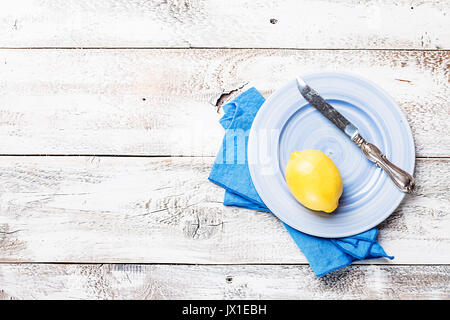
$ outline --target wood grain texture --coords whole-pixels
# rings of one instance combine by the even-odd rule
[[[90,265],[0,264],[0,299],[160,299],[446,299],[450,299],[450,266],[352,266],[317,279],[307,265],[298,265],[283,266],[275,265],[194,266],[172,265]]]
[[[450,38],[449,1],[394,0],[361,1],[353,0],[257,0],[253,1],[187,0],[67,0],[6,0],[0,2],[0,90],[0,299],[433,299],[450,299],[449,175],[450,158],[450,85]],[[361,262],[317,279],[280,222],[272,214],[222,206],[223,190],[206,180],[224,132],[217,121],[221,116],[220,105],[252,85],[266,96],[297,74],[324,70],[348,71],[365,77],[384,87],[405,112],[414,134],[418,158],[416,173],[418,187],[380,227],[379,241],[395,261],[377,260]],[[179,156],[185,157],[109,157],[104,155]],[[16,155],[87,155],[81,157]],[[250,49],[187,49],[192,48],[254,48]],[[135,48],[114,51],[106,48]],[[81,47],[106,49],[76,50]],[[370,50],[332,50],[328,49],[366,49]],[[150,49],[168,47],[181,49]]]
[[[0,5],[0,46],[5,47],[195,47],[205,47],[298,48],[392,48],[449,49],[450,45],[449,1],[394,0],[361,1],[353,0],[300,0],[255,0],[251,1],[231,0],[158,0],[154,1],[136,0],[102,0],[98,1],[78,0],[3,0]]]
[[[66,157],[0,157],[0,262],[173,263],[233,264],[240,263],[306,263],[305,259],[280,222],[272,214],[223,206],[223,189],[206,180],[214,158]],[[408,195],[393,215],[381,224],[379,240],[389,254],[395,255],[395,261],[377,260],[379,264],[450,264],[449,216],[450,212],[449,191],[450,160],[428,160],[417,161],[416,175],[418,187],[415,195]]]
[[[372,80],[388,92],[405,112],[414,135],[417,156],[450,156],[450,106],[447,101],[450,94],[449,78],[450,51],[412,51],[290,50],[49,50],[0,50],[0,154],[102,154],[215,156],[224,132],[217,122],[221,115],[216,112],[216,103],[238,94],[237,88],[254,86],[266,96],[297,74],[327,70],[352,72]]]

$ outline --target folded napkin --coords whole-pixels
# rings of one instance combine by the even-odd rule
[[[225,189],[224,205],[241,207],[245,208],[270,212],[259,196],[252,182],[247,161],[247,152],[248,134],[255,116],[265,99],[255,88],[251,88],[223,107],[225,114],[219,121],[226,131],[221,148],[210,173],[209,180]],[[375,228],[357,235],[345,238],[333,239],[322,238],[309,235],[296,230],[284,224],[287,230],[308,261],[314,273],[319,277],[332,271],[348,265],[357,260],[385,257],[393,260],[393,256],[388,256],[376,240],[378,230]],[[244,143],[235,143],[237,139],[244,139]],[[233,146],[233,150],[227,150],[227,146]]]

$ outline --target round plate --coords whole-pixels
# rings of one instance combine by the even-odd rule
[[[265,204],[277,217],[290,226],[302,232],[316,236],[334,238],[350,236],[363,232],[379,224],[393,212],[404,198],[405,194],[397,189],[385,172],[368,160],[354,143],[302,97],[296,86],[296,81],[292,80],[269,97],[257,113],[250,132],[248,146],[248,157],[250,173],[257,192]],[[412,134],[405,117],[398,106],[382,89],[370,82],[354,75],[339,73],[316,73],[302,77],[305,81],[350,121],[358,127],[362,136],[369,142],[373,143],[395,164],[413,175],[415,161],[415,152]],[[337,209],[331,214],[313,211],[301,205],[290,193],[284,177],[284,170],[291,152],[314,148],[321,151],[330,157],[337,166],[342,176],[344,189]]]

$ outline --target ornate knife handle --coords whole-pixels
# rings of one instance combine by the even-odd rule
[[[387,173],[394,183],[401,191],[409,193],[413,190],[415,183],[413,176],[396,166],[388,160],[376,146],[370,143],[366,142],[358,133],[352,140],[361,148],[363,152],[369,160],[375,163],[380,167]]]

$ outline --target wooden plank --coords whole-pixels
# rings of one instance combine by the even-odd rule
[[[216,102],[224,100],[227,93],[243,86],[254,86],[266,96],[297,74],[325,70],[332,70],[352,72],[368,78],[383,87],[399,104],[406,114],[413,131],[418,156],[450,156],[450,138],[448,134],[450,119],[450,106],[447,100],[450,94],[449,77],[450,51],[422,51],[284,50],[248,50],[0,50],[0,154],[102,154],[215,156],[224,132],[217,122],[221,115],[216,112]]]
[[[448,17],[449,1],[389,0],[376,1],[292,0],[285,1],[269,0],[242,1],[238,0],[181,0],[153,1],[105,0],[101,1],[75,0],[53,1],[5,0],[0,3],[0,46],[7,47],[200,47],[307,48],[421,48],[432,49],[450,48],[450,25]]]
[[[317,279],[308,266],[300,265],[281,266],[277,265],[190,266],[184,265],[86,265],[0,264],[0,299],[446,299],[450,299],[450,266],[351,266]]]
[[[240,263],[306,263],[305,259],[280,222],[272,214],[222,206],[223,189],[206,180],[214,158],[70,157],[0,157],[0,262],[171,263],[233,264]],[[450,264],[450,239],[448,233],[450,226],[449,180],[450,159],[417,161],[416,175],[418,187],[416,195],[409,195],[392,216],[380,226],[379,240],[388,253],[396,256],[394,261],[380,260],[375,263],[404,264]]]

